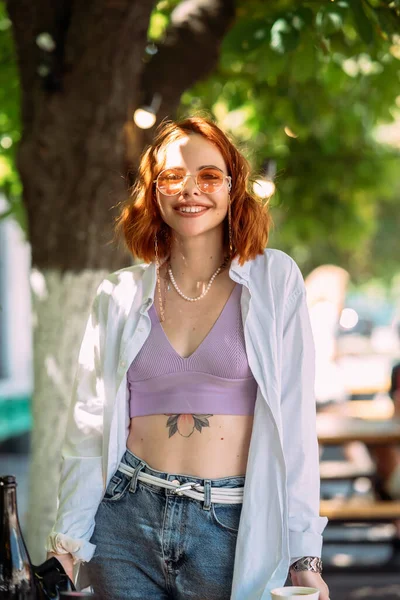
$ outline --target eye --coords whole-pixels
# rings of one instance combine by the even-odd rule
[[[168,182],[172,182],[181,181],[183,178],[183,174],[180,172],[176,170],[167,170],[160,175],[160,179],[163,181]]]
[[[200,171],[198,176],[199,182],[205,186],[209,186],[218,187],[222,185],[223,183],[224,176],[219,170],[211,168],[207,168]]]

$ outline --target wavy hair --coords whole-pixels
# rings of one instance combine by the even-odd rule
[[[262,253],[267,245],[271,219],[267,205],[263,205],[249,190],[250,165],[224,132],[211,120],[201,117],[190,117],[177,122],[163,121],[158,128],[153,143],[144,152],[141,158],[136,182],[132,188],[130,196],[124,205],[116,222],[116,232],[122,234],[128,248],[132,255],[149,263],[155,259],[154,237],[157,233],[159,259],[168,258],[170,249],[170,227],[163,221],[158,206],[154,181],[162,170],[167,145],[175,140],[195,134],[201,135],[219,149],[227,167],[228,173],[232,178],[231,203],[232,240],[233,250],[232,258],[238,257],[240,265]],[[227,217],[224,222],[224,247],[229,253],[229,235]]]

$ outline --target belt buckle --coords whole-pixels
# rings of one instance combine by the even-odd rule
[[[194,483],[188,482],[186,483],[181,485],[175,489],[172,490],[172,494],[182,496],[184,491],[187,491],[201,486],[201,484],[199,483]]]

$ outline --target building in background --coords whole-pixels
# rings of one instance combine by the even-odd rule
[[[27,432],[31,427],[31,421],[30,402],[33,388],[33,367],[30,276],[30,246],[16,221],[10,218],[0,221],[0,442]],[[6,210],[7,206],[6,199],[0,195],[0,214]]]

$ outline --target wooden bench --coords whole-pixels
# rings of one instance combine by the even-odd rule
[[[337,481],[344,480],[353,481],[358,478],[363,477],[372,478],[375,473],[375,468],[373,464],[359,466],[349,461],[323,461],[320,464],[320,479],[326,481]]]
[[[400,520],[400,501],[384,501],[366,500],[353,497],[348,499],[340,498],[336,498],[328,500],[320,500],[320,512],[321,516],[327,516],[330,522],[391,522],[396,520]]]
[[[324,563],[324,570],[331,572],[355,572],[359,574],[363,572],[377,572],[381,573],[397,571],[400,565],[399,546],[399,541],[395,533],[390,535],[372,536],[368,535],[372,524],[392,523],[400,519],[400,501],[384,502],[354,497],[348,498],[337,498],[320,501],[320,515],[328,517],[331,526],[347,524],[353,524],[355,528],[351,536],[345,533],[348,528],[339,528],[345,535],[338,537],[337,535],[331,536],[324,536],[324,544],[332,545],[342,548],[341,552],[346,556],[345,547],[356,544],[366,544],[374,546],[382,544],[392,546],[391,556],[383,562],[379,562],[374,565],[361,565],[351,559],[351,554],[347,565],[328,561]]]

